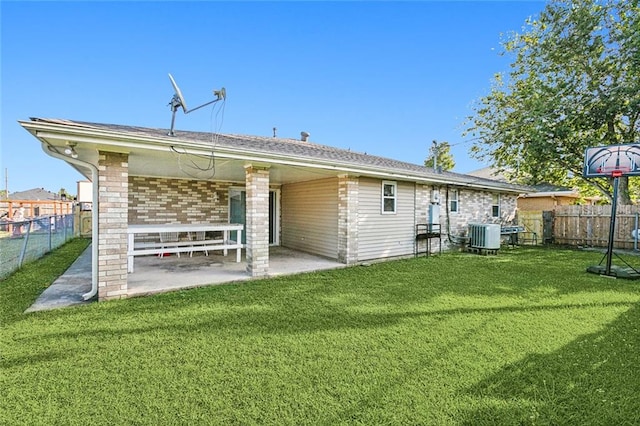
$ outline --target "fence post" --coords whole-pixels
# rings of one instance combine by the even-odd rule
[[[76,237],[75,228],[76,230],[76,218],[75,214],[70,214],[69,218],[70,220],[70,234],[71,232],[70,239]]]
[[[21,268],[25,257],[28,241],[32,224],[32,221],[28,221],[26,227],[26,232],[19,258],[18,263],[18,268]],[[24,222],[21,226],[21,227],[25,227]]]
[[[48,248],[50,252],[52,249],[52,236],[53,222],[55,221],[55,217],[54,216],[50,216],[48,222]]]

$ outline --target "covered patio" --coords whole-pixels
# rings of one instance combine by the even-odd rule
[[[236,262],[235,253],[230,253],[226,256],[212,253],[208,256],[194,253],[193,257],[185,256],[167,256],[162,258],[155,256],[141,256],[136,259],[136,270],[128,278],[128,297],[143,296],[166,292],[256,279],[246,274],[246,261],[244,254],[241,262]],[[91,247],[89,247],[64,274],[45,290],[27,312],[47,310],[89,303],[96,300],[86,301],[81,296],[91,289]],[[343,263],[287,248],[274,246],[270,248],[270,277],[346,267]]]
[[[339,260],[330,265],[350,264],[339,255],[338,230],[338,179],[345,171],[336,167],[332,157],[330,167],[308,157],[310,150],[324,153],[327,149],[304,141],[180,131],[168,136],[166,130],[52,119],[33,119],[21,123],[41,141],[44,152],[69,163],[93,182],[93,288],[83,296],[88,299],[96,292],[102,301],[158,292],[157,286],[149,287],[142,268],[148,260],[142,257],[162,247],[146,247],[154,241],[131,241],[131,229],[149,225],[161,229],[177,226],[243,226],[230,240],[208,231],[208,239],[223,240],[223,245],[242,244],[242,257],[237,264],[203,259],[203,266],[197,260],[183,259],[168,275],[159,273],[153,279],[171,289],[200,285],[217,279],[224,282],[279,275],[283,269],[277,258],[272,259],[270,247],[281,246]],[[311,188],[295,193],[296,183],[325,182],[319,192]],[[310,206],[309,197],[323,204],[320,209],[313,207],[311,219],[299,205]],[[308,242],[317,240],[330,250],[315,250]],[[184,249],[180,240],[180,246],[162,248],[163,252],[175,253]],[[173,274],[181,272],[191,275],[188,282]],[[136,244],[142,253],[132,257]],[[175,255],[165,260],[161,265],[168,266]],[[318,230],[304,229],[311,222]],[[151,274],[159,269],[151,265]],[[324,221],[328,221],[332,228],[326,228]]]

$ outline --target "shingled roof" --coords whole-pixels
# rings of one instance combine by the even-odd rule
[[[17,192],[10,193],[9,198],[13,200],[26,200],[33,201],[56,200],[60,200],[60,196],[57,194],[47,190],[43,188],[34,188],[29,190]]]
[[[215,148],[261,155],[285,156],[309,162],[319,162],[337,164],[345,166],[370,168],[391,173],[399,173],[436,182],[446,181],[466,185],[482,186],[514,192],[523,191],[523,187],[485,178],[450,172],[437,172],[425,166],[330,146],[296,139],[285,138],[189,131],[175,131],[175,136],[169,136],[167,129],[77,121],[54,119],[31,118],[32,121],[72,127],[92,131],[113,133],[143,139],[161,140],[169,145],[182,143],[194,146],[211,147],[212,143]]]

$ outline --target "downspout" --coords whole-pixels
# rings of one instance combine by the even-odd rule
[[[61,154],[51,145],[42,142],[41,147],[46,154],[53,157],[73,164],[90,168],[92,175],[92,248],[92,275],[91,290],[81,296],[85,300],[89,300],[97,294],[98,288],[98,225],[98,171],[97,167],[90,163],[83,161]]]
[[[445,199],[445,209],[446,213],[447,227],[446,227],[448,242],[454,244],[453,239],[451,235],[450,220],[450,215],[449,208],[450,210],[449,201],[449,185],[446,186]]]

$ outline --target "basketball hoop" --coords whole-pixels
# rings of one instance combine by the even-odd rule
[[[583,173],[583,177],[587,178],[594,177],[607,177],[640,176],[640,144],[624,144],[622,145],[612,145],[597,147],[590,147],[585,150],[585,157]]]
[[[630,172],[630,167],[624,166],[610,166],[608,167],[602,167],[597,169],[598,173],[602,174],[604,176],[610,176],[614,178],[620,177],[626,175]]]
[[[640,144],[625,144],[621,145],[613,145],[597,147],[590,147],[585,150],[585,157],[583,173],[583,177],[587,178],[600,177],[609,177],[613,178],[613,189],[609,230],[609,235],[607,251],[605,255],[607,260],[605,268],[600,265],[593,267],[589,267],[586,271],[603,275],[617,277],[617,272],[612,271],[612,258],[614,245],[617,202],[620,177],[635,176],[640,176]],[[637,274],[639,279],[640,274]],[[603,258],[600,263],[602,264]]]

